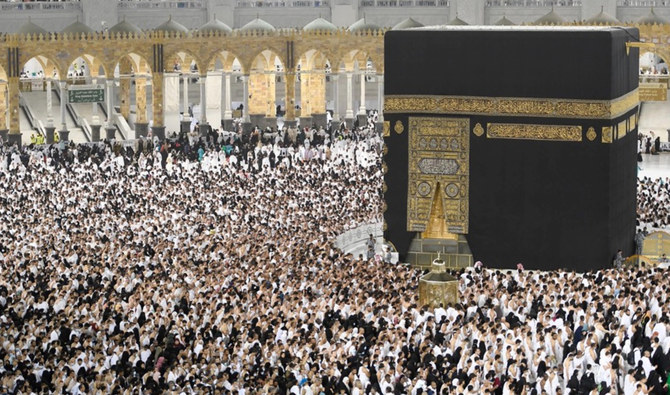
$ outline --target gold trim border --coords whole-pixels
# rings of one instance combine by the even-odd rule
[[[582,142],[582,127],[574,125],[539,125],[529,124],[499,123],[487,123],[487,138],[504,139],[542,140],[578,142]]]
[[[397,113],[461,114],[541,117],[562,117],[584,119],[612,119],[624,114],[639,104],[639,90],[635,90],[613,100],[590,100],[539,98],[486,97],[421,95],[388,95],[384,97],[384,113],[390,114]]]

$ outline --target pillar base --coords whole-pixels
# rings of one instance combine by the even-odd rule
[[[263,128],[264,126],[263,124],[265,119],[265,115],[259,114],[252,114],[248,117],[250,117],[250,121],[249,122],[254,126],[258,126],[259,128]]]
[[[90,125],[91,129],[91,140],[92,142],[96,142],[100,141],[100,133],[101,125]]]
[[[110,141],[113,140],[115,140],[116,133],[116,129],[114,128],[105,128],[106,134],[106,139]]]
[[[3,142],[7,142],[8,134],[9,131],[6,129],[2,130],[0,130],[0,138],[1,138]]]
[[[180,121],[180,132],[183,133],[190,133],[190,128],[191,122],[190,120],[188,121]]]
[[[46,136],[46,143],[49,144],[53,144],[54,142],[54,137],[55,127],[51,126],[47,126],[46,128],[45,126]]]
[[[354,118],[347,118],[343,119],[345,120],[346,127],[351,130],[352,129],[353,129],[354,122]]]
[[[265,117],[264,120],[264,128],[270,127],[276,129],[277,125],[277,118],[275,117]]]
[[[375,123],[375,131],[380,134],[383,132],[383,122],[379,122]]]
[[[69,136],[69,130],[60,130],[59,132],[58,130],[59,136],[59,141],[62,142],[68,143],[70,141]]]
[[[368,125],[367,124],[367,119],[368,119],[366,114],[358,114],[356,117],[358,121],[359,127]]]
[[[226,131],[234,131],[234,120],[232,119],[223,119],[223,129]]]
[[[201,123],[199,126],[199,132],[200,136],[207,136],[212,129],[211,125],[207,123]]]
[[[299,123],[301,128],[309,127],[310,129],[312,126],[312,117],[310,116],[308,117],[299,117]]]
[[[145,137],[147,137],[148,133],[148,123],[137,123],[136,121],[135,126],[135,134],[136,138]]]
[[[152,126],[151,128],[153,136],[156,136],[161,141],[165,140],[165,126]]]
[[[284,123],[284,127],[289,128],[296,128],[297,126],[297,120],[285,120]]]
[[[327,127],[327,114],[325,113],[313,113],[312,116],[312,123],[316,125],[318,130],[319,127],[323,127],[325,130]]]
[[[244,121],[242,124],[242,131],[248,131],[252,130],[255,125],[248,121]]]
[[[21,146],[21,133],[8,133],[7,136],[7,141],[9,145],[14,145]]]

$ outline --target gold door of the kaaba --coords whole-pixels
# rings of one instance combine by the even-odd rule
[[[470,123],[468,118],[409,117],[409,159],[407,231],[425,232],[431,219],[431,210],[436,193],[442,200],[443,215],[449,233],[467,234],[469,218],[469,145]]]

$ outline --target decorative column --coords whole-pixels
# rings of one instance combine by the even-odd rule
[[[164,79],[162,70],[163,70],[162,66],[156,69],[161,71],[154,71],[152,77],[152,95],[153,117],[152,133],[161,140],[165,140],[164,111],[163,113],[164,90]]]
[[[190,79],[188,73],[182,73],[182,85],[183,103],[182,120],[180,124],[180,131],[183,133],[190,133],[190,128],[191,120],[189,112],[189,81]]]
[[[46,107],[47,115],[47,123],[49,126],[53,125],[53,121],[52,106],[53,106],[52,99],[52,83],[51,79],[47,79],[46,82],[46,103],[47,109]]]
[[[16,47],[7,47],[8,56],[6,69],[9,85],[8,89],[9,97],[8,103],[10,112],[9,133],[5,130],[5,124],[1,125],[0,136],[2,136],[3,140],[11,144],[21,145],[20,119],[19,116],[19,80],[21,67],[19,61],[19,49]]]
[[[92,105],[92,117],[91,124],[99,124],[98,109],[98,102],[93,102]],[[98,86],[98,81],[97,77],[92,77],[91,79],[91,83],[96,86],[96,89]]]
[[[310,93],[311,85],[310,87],[311,74],[311,70],[302,70],[300,74],[300,105],[301,109],[300,118],[306,118],[311,117],[311,112],[312,112],[310,100]]]
[[[115,111],[113,107],[114,81],[113,76],[109,76],[112,78],[106,81],[106,107],[107,111],[106,132],[106,139],[111,140],[115,138],[116,130],[114,123],[114,113]]]
[[[135,75],[135,97],[136,107],[135,130],[135,138],[146,137],[148,133],[147,105],[146,92],[146,86],[147,76],[143,75]]]
[[[231,73],[227,72],[225,75],[225,89],[224,112],[224,119],[232,119],[232,114],[231,105],[232,101],[231,94]]]
[[[182,74],[182,82],[183,104],[183,120],[190,121],[189,106],[189,76],[186,74]]]
[[[347,72],[347,82],[346,105],[346,109],[345,118],[348,120],[353,120],[354,115],[353,110],[352,98],[353,90],[353,76],[351,72]],[[347,125],[350,126],[352,125]]]
[[[98,102],[92,102],[92,117],[91,121],[89,125],[91,129],[91,141],[94,142],[100,141],[100,132],[101,126],[98,114]],[[98,88],[98,82],[97,77],[92,77],[91,82]]]
[[[3,141],[6,141],[7,133],[8,133],[7,122],[7,83],[3,81],[0,85],[0,135]]]
[[[333,112],[333,121],[339,121],[340,116],[339,101],[339,75],[337,74],[331,74],[331,78],[333,85],[334,89],[333,90],[334,95]]]
[[[244,97],[243,100],[243,123],[250,124],[249,109],[249,75],[242,76]]]
[[[122,116],[128,121],[130,117],[130,90],[131,84],[130,77],[126,76],[120,76],[120,111]]]
[[[305,70],[301,70],[300,77],[300,117],[299,115],[301,129],[307,126],[312,127],[312,119],[311,90],[313,89],[311,85],[312,75],[312,70],[303,69]]]
[[[367,118],[365,101],[366,99],[365,93],[366,87],[366,74],[365,70],[360,70],[360,103],[359,110],[357,116],[359,126],[363,126],[367,124]]]
[[[227,131],[233,131],[233,122],[231,106],[232,101],[231,94],[231,72],[224,72],[225,77],[224,88],[225,97],[223,103],[224,110],[223,115],[223,129]]]
[[[46,136],[46,144],[54,144],[54,135],[55,129],[52,110],[53,104],[52,99],[53,95],[52,90],[52,83],[51,79],[47,78],[46,81],[46,86],[47,124],[45,127]]]
[[[286,113],[284,119],[284,126],[293,128],[297,125],[295,118],[295,80],[296,74],[292,71],[286,71],[286,96],[285,100],[286,106]]]
[[[267,75],[263,72],[254,72],[249,75],[248,90],[248,108],[245,104],[245,109],[249,117],[249,121],[254,127],[257,126],[261,128],[264,128],[265,119],[267,115],[268,107],[268,98],[269,92]]]
[[[276,107],[276,79],[278,74],[276,72],[269,73],[265,75],[266,85],[266,93],[264,97],[265,103],[265,118],[263,121],[263,127],[276,127],[277,120]]]
[[[8,85],[9,93],[9,99],[8,104],[10,113],[9,132],[7,136],[8,142],[21,145],[20,121],[19,114],[19,77],[18,76],[10,76]]]
[[[361,115],[365,115],[366,113],[366,109],[365,102],[366,98],[365,93],[366,81],[366,76],[365,72],[361,72],[360,77],[360,105],[358,114]]]
[[[222,114],[222,105],[223,73],[220,71],[207,71],[206,92],[206,105],[205,110],[209,121],[210,129],[217,129],[221,126]]]
[[[206,110],[206,75],[202,75],[199,77],[200,93],[200,113],[201,111],[200,120],[201,124],[207,123]]]
[[[320,68],[312,71],[312,75],[310,77],[310,100],[312,123],[319,127],[327,127],[326,100],[326,81],[324,69]]]
[[[210,126],[207,120],[207,101],[206,92],[207,94],[206,85],[207,77],[205,73],[204,75],[200,75],[199,81],[200,89],[200,118],[199,127],[201,135],[205,135],[210,131]]]
[[[171,72],[167,72],[163,74],[164,85],[163,83],[164,97],[163,105],[164,117],[164,125],[169,132],[181,131],[183,121],[180,122],[181,107],[182,103],[180,87],[181,79],[179,73]]]
[[[60,140],[65,142],[69,141],[69,131],[67,130],[66,117],[67,116],[66,111],[66,106],[68,98],[67,95],[67,85],[66,81],[60,81],[60,105],[61,125],[61,129],[59,132],[59,136]]]

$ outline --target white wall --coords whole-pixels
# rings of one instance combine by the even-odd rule
[[[126,2],[119,3],[115,0],[82,0],[78,2],[0,2],[0,32],[13,33],[31,17],[32,21],[50,31],[58,32],[78,18],[95,30],[103,30],[102,21],[106,27],[111,27],[123,18],[143,29],[152,29],[168,20],[171,15],[175,20],[189,28],[196,29],[215,16],[235,29],[239,28],[258,16],[277,27],[301,27],[319,16],[331,21],[337,26],[348,26],[365,15],[369,21],[383,27],[391,27],[409,16],[426,25],[443,24],[457,16],[471,24],[493,24],[504,16],[516,23],[530,23],[549,12],[551,7],[485,7],[485,0],[450,0],[450,6],[360,7],[361,0],[330,0],[330,7],[259,7],[237,8],[238,0],[190,0],[196,8],[179,8],[168,0],[144,0],[135,4]],[[556,12],[569,21],[581,21],[595,16],[603,5],[605,11],[624,22],[633,21],[649,13],[649,7],[629,7],[617,6],[617,0],[582,0],[584,5],[576,7],[555,7]],[[658,7],[654,9],[658,15],[670,19],[670,7]],[[254,0],[264,2],[275,2],[278,0]]]
[[[330,20],[331,16],[330,8],[325,7],[303,8],[290,8],[239,8],[235,10],[235,23],[233,28],[239,28],[258,17],[276,27],[296,28],[301,28],[307,24],[320,16],[326,20]]]
[[[551,7],[525,7],[521,8],[499,7],[490,7],[485,10],[487,14],[484,19],[484,23],[490,25],[494,24],[504,16],[516,24],[531,23],[543,16],[547,14],[551,11]],[[555,12],[569,22],[583,20],[581,7],[556,7]],[[595,15],[590,15],[585,18],[589,18]]]
[[[391,27],[404,20],[411,15],[413,19],[425,25],[441,25],[445,24],[451,20],[449,7],[399,7],[377,8],[366,7],[362,9],[366,16],[366,20],[383,27]]]
[[[48,10],[3,10],[0,6],[0,32],[9,33],[14,33],[27,22],[29,17],[32,22],[50,32],[59,32],[69,25],[75,22],[78,16],[80,22],[83,18],[82,8],[76,9],[77,8],[61,10],[54,9]],[[29,3],[18,3],[19,4],[31,4]],[[7,3],[13,5],[17,3]]]
[[[190,29],[195,29],[205,24],[207,20],[207,12],[205,8],[200,9],[119,9],[118,14],[119,20],[123,20],[124,16],[127,21],[132,23],[144,30],[153,29],[167,21],[170,17],[179,23]]]

